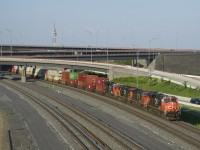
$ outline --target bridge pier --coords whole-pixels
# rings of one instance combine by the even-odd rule
[[[114,71],[113,67],[110,67],[108,71],[108,75],[109,81],[113,80],[114,78]]]
[[[24,66],[23,65],[22,70],[21,82],[26,82],[26,66]]]

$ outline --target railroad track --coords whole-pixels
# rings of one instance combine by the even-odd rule
[[[175,121],[171,123],[175,124],[176,124],[176,125],[191,131],[195,133],[200,135],[200,129],[194,126],[189,124],[182,121]]]
[[[54,108],[41,101],[36,97],[26,92],[22,89],[21,89],[17,86],[11,83],[3,81],[6,85],[11,87],[24,95],[36,103],[50,114],[56,121],[60,123],[65,130],[67,130],[74,139],[79,145],[81,149],[104,149],[111,150],[111,148],[100,139],[94,135],[91,131],[87,130],[85,127],[80,124],[74,119],[66,114],[60,112]],[[67,125],[69,125],[73,128],[71,128]]]
[[[71,106],[70,104],[59,99],[54,96],[51,95],[46,92],[40,90],[29,85],[24,85],[24,84],[22,85],[45,96],[63,106],[70,110],[78,116],[79,116],[97,128],[103,132],[121,146],[122,149],[141,149],[141,146],[139,146],[133,141],[122,135],[108,126],[103,123],[97,119],[81,110],[77,108]],[[66,117],[71,119],[69,120],[73,120],[74,124],[78,125],[85,133],[90,134],[93,132],[89,131],[77,121],[68,115],[60,112],[57,112],[58,111],[57,109],[53,111],[55,111],[61,115],[62,116],[68,116]],[[98,143],[99,147],[103,149],[110,149],[110,147],[103,142],[97,137],[93,134],[92,135],[92,139],[96,142],[94,143]],[[46,105],[44,102],[43,105]],[[20,92],[22,92],[21,90]],[[24,92],[23,93],[24,95]]]
[[[168,132],[190,144],[198,148],[200,148],[200,131],[198,128],[192,127],[191,129],[191,126],[184,123],[178,121],[176,122],[174,121],[170,122],[165,120],[161,118],[160,119],[164,120],[164,122],[160,121],[159,121],[153,117],[150,117],[142,113],[129,108],[128,106],[121,105],[118,103],[113,99],[109,99],[101,95],[90,92],[73,87],[60,84],[52,82],[42,80],[39,82],[44,82],[49,83],[62,87],[72,90],[97,99],[106,103],[109,104],[136,116],[153,124],[162,129],[163,129]],[[172,124],[178,126],[176,129],[176,127],[172,127]],[[171,123],[169,125],[165,124],[167,123]],[[192,134],[188,134],[188,132],[190,133]]]

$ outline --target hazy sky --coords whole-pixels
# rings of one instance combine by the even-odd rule
[[[109,47],[131,47],[131,46],[149,48],[149,41],[154,38],[159,38],[150,42],[150,47],[165,48],[169,48],[200,49],[200,0],[0,0],[0,43],[8,44],[10,41],[10,33],[6,29],[12,30],[12,39],[14,44],[47,45],[52,45],[52,33],[53,23],[55,23],[57,32],[57,45],[72,46],[87,46],[92,44],[94,46],[107,46],[107,42]],[[91,34],[85,30],[91,31]]]

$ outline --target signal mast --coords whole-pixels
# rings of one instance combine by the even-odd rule
[[[53,45],[56,45],[56,38],[57,34],[55,26],[55,24],[53,24],[52,37],[52,41]]]

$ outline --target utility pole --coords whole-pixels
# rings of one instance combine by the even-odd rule
[[[12,30],[10,29],[4,29],[10,33],[10,47],[11,53],[10,51],[11,54],[11,58],[12,56]]]

